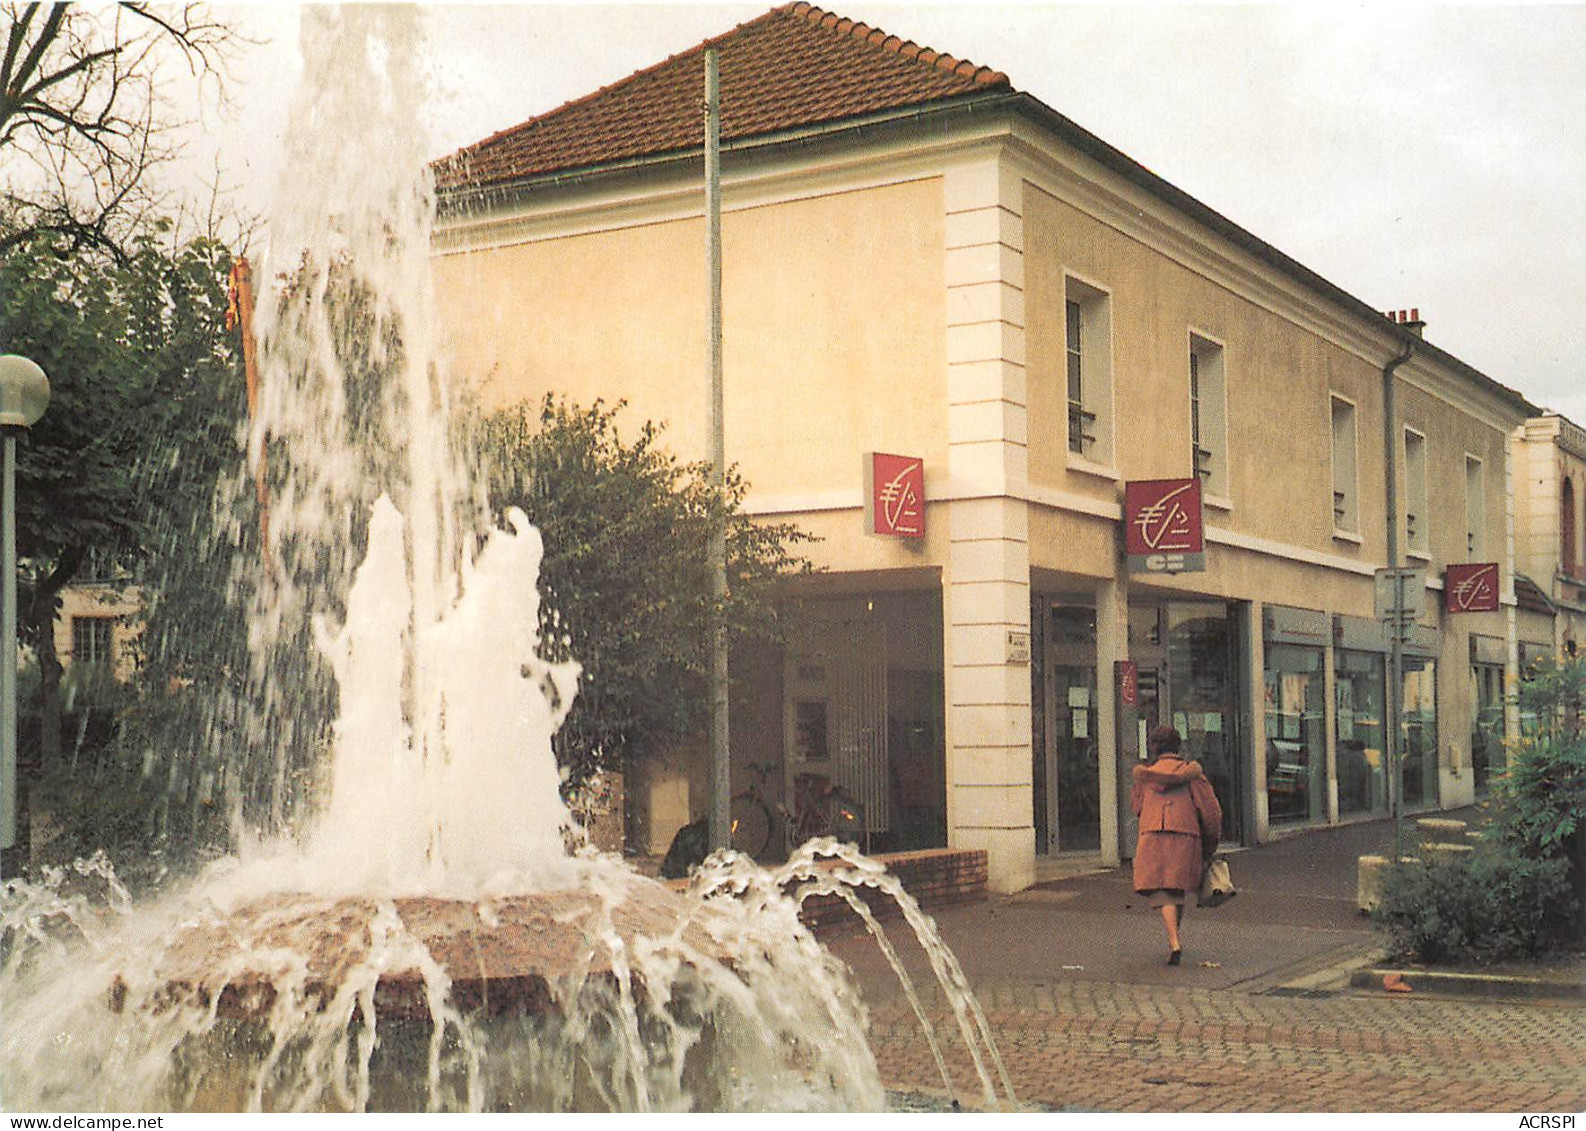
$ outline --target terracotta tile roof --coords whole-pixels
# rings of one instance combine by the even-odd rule
[[[1005,74],[900,39],[883,31],[825,11],[801,1],[776,8],[724,35],[464,149],[436,165],[441,189],[494,185],[558,171],[701,147],[703,143],[703,51],[715,45],[719,56],[723,142],[1011,87]]]

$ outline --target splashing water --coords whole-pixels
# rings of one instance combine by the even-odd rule
[[[249,713],[238,744],[273,747],[266,772],[230,775],[236,814],[252,810],[267,834],[155,901],[133,902],[103,856],[8,887],[0,904],[0,1081],[7,1110],[879,1110],[884,1099],[857,990],[798,918],[804,898],[834,892],[849,900],[895,965],[946,1079],[945,1062],[905,970],[856,889],[881,888],[902,906],[947,994],[989,1106],[1013,1092],[961,970],[912,899],[877,864],[834,842],[811,843],[773,874],[730,852],[711,859],[681,896],[588,849],[570,855],[551,739],[576,695],[578,667],[539,659],[539,535],[517,511],[474,552],[486,504],[453,439],[431,304],[428,251],[433,200],[423,171],[421,34],[417,9],[327,5],[304,11],[305,78],[272,235],[280,292],[260,307],[261,404],[248,445],[249,474],[266,474],[270,493],[268,561],[238,561],[233,595],[250,606]],[[332,751],[312,820],[292,834],[294,775],[327,730]],[[315,713],[332,702],[337,712],[327,728]]]

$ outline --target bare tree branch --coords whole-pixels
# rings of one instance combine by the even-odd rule
[[[179,123],[167,100],[168,64],[179,63],[202,84],[213,83],[222,99],[232,53],[246,41],[199,4],[159,8],[139,0],[108,7],[0,0],[5,52],[0,65],[0,253],[34,234],[58,235],[71,247],[119,248],[146,220],[159,199],[147,188],[149,171],[173,159],[180,152],[171,129]]]

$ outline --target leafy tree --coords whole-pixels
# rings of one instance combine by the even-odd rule
[[[40,237],[15,245],[0,263],[0,337],[7,349],[38,361],[52,381],[51,407],[19,446],[17,527],[20,635],[38,657],[40,752],[46,770],[59,758],[61,662],[55,653],[53,627],[61,591],[86,570],[102,577],[137,566],[146,573],[153,558],[183,550],[197,534],[221,460],[234,456],[242,390],[234,344],[225,327],[229,254],[213,240],[176,241],[161,223],[132,238],[120,256],[82,250],[64,255],[58,238]]]
[[[1522,738],[1497,782],[1498,826],[1506,843],[1527,859],[1568,861],[1570,883],[1577,910],[1576,929],[1586,942],[1586,660],[1575,659],[1542,665],[1521,685]]]
[[[180,151],[171,134],[175,127],[165,95],[177,63],[198,79],[218,82],[231,52],[241,41],[228,26],[209,18],[202,6],[158,7],[139,2],[104,5],[17,3],[7,0],[0,8],[0,171],[0,256],[43,234],[53,235],[71,250],[92,248],[126,258],[141,226],[160,211],[149,173]]]
[[[726,521],[728,590],[723,613],[730,643],[777,637],[774,594],[781,580],[812,570],[796,548],[813,538],[790,524],[753,522],[739,510],[747,487],[736,471],[728,475],[724,493],[715,491],[705,463],[682,463],[660,444],[662,427],[647,421],[630,442],[618,434],[617,417],[624,403],[584,408],[548,395],[538,407],[522,405],[499,412],[485,421],[483,445],[494,505],[521,507],[542,533],[545,545],[540,581],[543,648],[550,659],[576,658],[584,667],[578,697],[554,744],[573,784],[598,769],[624,767],[701,732],[707,727],[708,619],[712,605],[708,548],[712,522]]]

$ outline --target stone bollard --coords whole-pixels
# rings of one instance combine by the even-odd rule
[[[1430,842],[1422,845],[1422,851],[1429,859],[1440,860],[1446,860],[1457,856],[1474,853],[1475,849],[1473,845],[1464,843],[1449,843]]]
[[[1370,913],[1380,902],[1383,878],[1386,873],[1389,863],[1388,857],[1376,855],[1363,855],[1358,858],[1357,867],[1357,907],[1361,913]]]
[[[1417,827],[1424,833],[1431,834],[1458,834],[1464,832],[1467,827],[1467,823],[1461,820],[1448,818],[1419,818],[1416,822]]]

